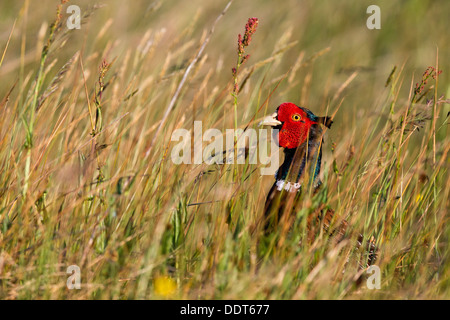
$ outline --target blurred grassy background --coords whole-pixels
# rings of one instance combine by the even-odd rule
[[[235,63],[236,34],[243,32],[243,25],[249,17],[254,16],[260,19],[259,30],[251,49],[252,61],[263,60],[288,43],[296,43],[268,68],[258,71],[265,74],[267,81],[277,79],[293,65],[302,51],[309,57],[329,47],[332,54],[326,54],[314,63],[296,71],[304,73],[313,72],[306,95],[302,95],[303,77],[296,78],[296,86],[282,83],[279,91],[283,94],[271,101],[273,107],[286,100],[305,104],[323,113],[328,96],[333,94],[353,71],[359,71],[359,75],[346,94],[346,103],[336,116],[338,121],[351,124],[355,128],[357,118],[376,116],[368,101],[379,102],[380,92],[393,67],[405,65],[405,74],[418,80],[427,66],[435,64],[437,47],[439,48],[441,69],[446,69],[450,48],[448,43],[446,18],[450,10],[450,4],[444,1],[377,1],[381,9],[382,30],[369,30],[366,26],[368,1],[317,2],[311,1],[286,1],[281,5],[276,5],[271,1],[243,1],[232,6],[226,16],[216,28],[215,35],[206,49],[207,59],[205,67],[218,69],[211,80],[220,88],[229,80],[230,69]],[[145,71],[158,72],[164,67],[166,53],[176,47],[185,49],[172,61],[174,65],[183,66],[190,58],[189,54],[195,50],[194,44],[209,27],[226,3],[201,1],[189,3],[174,1],[157,2],[137,1],[131,6],[124,5],[120,2],[108,1],[101,10],[96,10],[80,31],[72,31],[69,44],[58,51],[58,59],[54,70],[63,65],[84,43],[86,52],[98,52],[94,62],[99,63],[103,56],[110,58],[124,58],[127,49],[136,47],[146,33],[151,33],[150,39],[161,33],[157,51],[154,58],[139,67]],[[1,5],[1,41],[6,44],[14,19],[19,19],[0,74],[4,82],[16,80],[21,60],[21,46],[25,43],[23,74],[33,70],[39,60],[42,43],[44,25],[48,26],[54,15],[55,1],[45,0],[39,4],[31,1],[26,15],[21,17],[23,2],[3,1]],[[73,2],[82,8],[82,14],[86,14],[92,6],[89,1]],[[444,72],[441,76],[441,83],[447,84],[449,75]],[[448,93],[450,89],[443,87],[441,93]],[[86,39],[98,38],[94,43]],[[10,90],[6,85],[2,93]],[[248,106],[244,99],[241,106]],[[154,110],[156,117],[161,110]],[[98,37],[99,31],[103,31],[102,37]],[[337,133],[336,140],[343,138]],[[135,70],[124,70],[131,73]]]
[[[12,89],[8,103],[2,106],[1,137],[0,263],[0,298],[159,298],[157,287],[175,288],[161,295],[180,298],[404,298],[448,297],[448,165],[447,104],[437,104],[436,133],[427,119],[423,129],[410,135],[402,153],[397,149],[402,132],[390,137],[389,130],[402,124],[401,118],[411,101],[410,92],[428,66],[435,66],[438,48],[440,71],[437,95],[450,97],[448,23],[449,1],[267,1],[259,0],[235,1],[216,27],[210,42],[193,70],[149,157],[145,156],[165,110],[186,69],[227,1],[135,1],[126,4],[117,0],[104,1],[99,9],[89,1],[70,1],[80,7],[83,16],[81,30],[68,31],[65,27],[67,4],[63,8],[62,27],[51,46],[43,71],[44,77],[37,96],[42,97],[59,70],[80,50],[86,83],[82,76],[80,56],[75,56],[70,69],[61,76],[56,88],[36,111],[32,148],[24,147],[41,54],[59,2],[54,0],[28,1],[1,1],[0,6],[0,50],[2,54],[15,21],[15,25],[0,71],[0,102]],[[341,215],[353,217],[353,223],[369,236],[375,234],[386,249],[380,263],[383,267],[383,291],[353,289],[350,275],[341,281],[337,275],[346,257],[334,257],[315,279],[309,271],[330,253],[320,241],[311,248],[295,249],[296,237],[292,237],[278,258],[258,269],[254,251],[257,238],[252,232],[273,177],[259,177],[254,165],[239,169],[239,182],[223,168],[200,166],[174,166],[165,155],[170,151],[170,134],[176,127],[191,129],[194,120],[203,120],[204,128],[233,129],[232,80],[231,69],[236,63],[237,39],[249,17],[259,17],[259,26],[247,51],[252,56],[239,72],[241,81],[255,68],[238,97],[239,128],[273,110],[282,102],[290,101],[309,108],[318,115],[335,112],[344,97],[324,144],[325,174],[331,186],[322,193]],[[102,132],[92,138],[86,91],[93,109],[101,60],[114,61],[104,80],[109,84],[102,98]],[[82,290],[67,290],[65,269],[72,263],[82,267]],[[366,8],[373,3],[381,7],[381,30],[368,30]],[[333,174],[332,161],[342,170],[352,145],[357,155],[346,173]],[[425,243],[434,245],[411,250],[410,256],[397,257],[397,249]],[[390,211],[396,219],[391,230],[379,224]],[[391,186],[396,171],[404,174],[408,183]],[[399,207],[391,193],[398,195],[398,186],[407,198]],[[415,105],[429,117],[432,108],[423,101]],[[191,202],[218,201],[217,205],[187,206]],[[27,151],[30,150],[31,175],[26,178]],[[395,65],[394,83],[384,86]],[[347,86],[342,85],[355,71],[358,75]],[[290,72],[270,96],[279,79],[292,68]],[[428,177],[425,184],[419,181],[420,173]],[[268,105],[256,112],[267,97]],[[433,87],[427,98],[433,98]],[[370,166],[381,161],[381,167]]]

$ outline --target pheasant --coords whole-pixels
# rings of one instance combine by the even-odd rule
[[[284,149],[285,159],[275,175],[275,181],[267,196],[264,209],[264,232],[266,236],[270,234],[281,225],[285,231],[289,229],[302,205],[300,197],[302,189],[312,189],[313,194],[318,191],[322,183],[319,177],[321,167],[324,127],[330,128],[333,122],[330,116],[317,116],[307,108],[300,107],[292,103],[283,103],[277,109],[275,113],[263,119],[260,124],[273,127],[278,130],[278,145]],[[331,209],[325,209],[325,205],[321,205],[315,212],[307,217],[307,235],[308,241],[312,242],[321,228],[338,242],[342,240],[349,224],[344,220],[335,229],[331,231],[331,222],[335,212]],[[375,258],[375,248],[372,242],[369,246],[369,258],[368,265],[372,264]],[[359,234],[356,247],[361,246],[363,238]]]

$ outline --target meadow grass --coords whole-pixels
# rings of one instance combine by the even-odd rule
[[[368,1],[325,1],[320,5],[313,1],[236,1],[226,8],[227,1],[134,1],[128,6],[117,0],[94,6],[88,1],[60,5],[57,0],[2,2],[0,6],[0,299],[425,299],[450,298],[448,241],[449,179],[448,98],[450,94],[450,51],[446,24],[450,3],[424,0],[398,4],[379,0],[382,11],[382,29],[369,31],[366,26]],[[307,107],[319,115],[334,115],[334,124],[325,134],[322,175],[323,185],[317,195],[307,195],[291,230],[278,230],[283,241],[273,246],[272,254],[257,253],[262,234],[260,226],[265,197],[275,178],[259,175],[261,164],[175,165],[171,159],[171,133],[180,127],[192,131],[194,120],[202,121],[204,129],[256,128],[260,119],[286,101]],[[350,224],[346,240],[334,245],[325,234],[319,234],[311,244],[301,240],[305,238],[305,217],[323,203],[336,211],[335,224],[345,218]],[[353,250],[357,232],[374,241],[379,249],[376,264],[381,269],[381,289],[369,290],[365,284],[355,286],[355,277],[366,270],[358,268],[363,250]],[[238,58],[237,39],[249,17],[259,17],[259,25],[246,52],[251,56],[232,74]],[[67,5],[78,4],[82,11],[81,30],[67,30]],[[68,290],[66,269],[73,264],[81,268],[81,290]],[[443,73],[433,73],[429,66]]]

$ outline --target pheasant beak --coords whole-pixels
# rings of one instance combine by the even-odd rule
[[[273,127],[278,126],[282,124],[283,123],[279,121],[275,118],[277,117],[277,113],[273,113],[272,115],[266,117],[260,122],[258,126],[271,126]]]

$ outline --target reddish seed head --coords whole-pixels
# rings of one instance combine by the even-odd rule
[[[244,47],[241,34],[238,34],[238,54],[240,54],[244,53]]]
[[[249,19],[245,27],[245,32],[243,42],[244,46],[248,46],[249,45],[251,41],[251,37],[256,31],[257,25],[258,27],[258,22],[259,22],[257,18],[249,18]]]
[[[436,70],[436,68],[429,66],[425,71],[423,74],[422,79],[420,83],[416,83],[415,94],[421,94],[424,89],[424,87],[427,83],[428,79],[431,77],[435,80],[437,76],[442,73],[442,70]]]
[[[243,63],[249,59],[250,55],[246,55],[242,58],[242,62],[240,63]]]
[[[248,46],[250,44],[252,35],[255,33],[259,22],[258,18],[250,18],[245,26],[245,32],[243,38],[241,34],[238,35],[238,53],[243,55],[244,51],[244,47]]]

